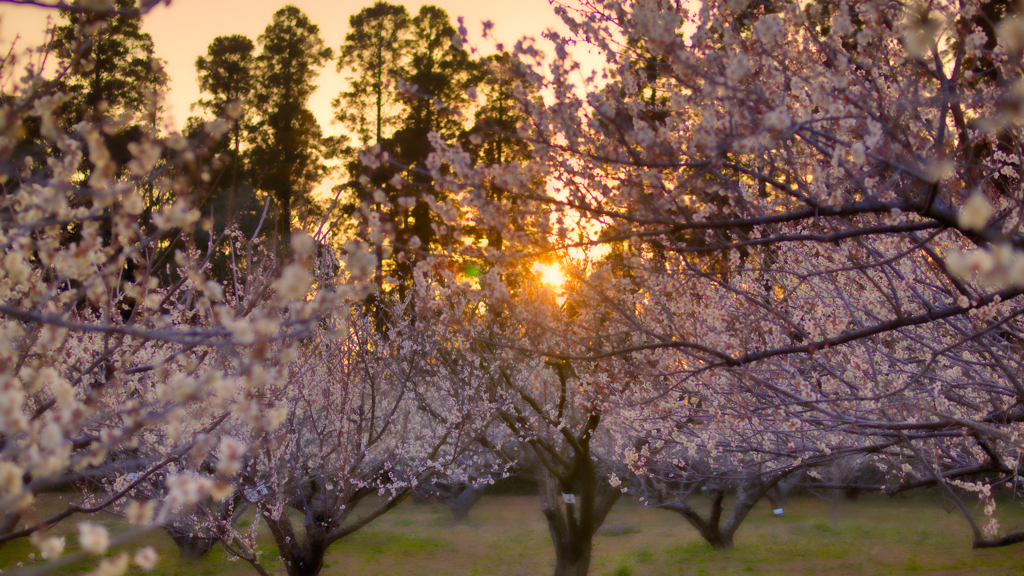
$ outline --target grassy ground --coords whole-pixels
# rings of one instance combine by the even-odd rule
[[[754,510],[737,535],[735,549],[717,552],[706,546],[680,516],[666,511],[647,509],[627,499],[614,509],[596,540],[591,574],[595,576],[726,575],[878,575],[923,573],[953,575],[1024,575],[1024,545],[1000,549],[972,551],[966,523],[957,513],[947,514],[936,499],[923,495],[911,498],[866,497],[840,503],[839,524],[834,527],[828,503],[811,497],[792,498],[783,517],[773,517],[766,502]],[[553,563],[553,552],[537,498],[525,496],[486,496],[471,510],[469,522],[455,524],[444,506],[406,503],[362,531],[336,544],[328,555],[323,575],[409,576],[430,575],[547,576]],[[162,557],[154,576],[254,575],[247,565],[228,559],[219,547],[201,561],[193,563],[178,560],[173,543],[162,532],[150,533],[127,547],[129,551],[145,545],[154,545]],[[23,561],[27,566],[32,547],[21,540],[0,549],[0,569],[8,573]],[[1018,503],[1000,502],[1001,517],[1008,528],[1024,526],[1024,509]],[[95,562],[60,569],[57,574],[74,574],[93,569]],[[264,560],[283,574],[268,539]],[[121,524],[117,517],[93,517],[117,531]],[[62,527],[68,534],[69,551],[74,549],[74,521]]]

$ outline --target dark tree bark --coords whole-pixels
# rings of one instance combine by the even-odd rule
[[[275,517],[264,510],[263,514],[289,576],[317,576],[322,570],[327,549],[333,543],[359,530],[375,519],[397,506],[412,490],[406,489],[395,493],[369,513],[353,520],[348,515],[366,495],[375,494],[375,490],[363,488],[348,498],[326,501],[318,494],[305,494],[289,503],[290,507],[303,513],[304,534],[298,538],[287,512],[282,512]]]
[[[723,525],[722,520],[726,490],[721,486],[714,486],[708,490],[711,501],[710,510],[706,518],[686,502],[673,502],[660,504],[659,507],[675,511],[690,523],[713,548],[720,549],[732,548],[734,541],[734,536],[739,527],[759,500],[763,497],[786,476],[779,475],[764,482],[751,481],[741,484],[737,490],[733,511]],[[664,494],[658,497],[664,501]]]
[[[621,495],[618,490],[610,490],[601,496],[596,493],[598,480],[593,473],[585,478],[581,478],[579,484],[580,493],[576,503],[567,503],[562,501],[562,489],[557,480],[552,478],[546,483],[544,513],[548,523],[549,531],[556,553],[555,576],[587,576],[592,556],[593,537]]]
[[[598,487],[602,480],[598,476],[590,450],[589,435],[585,435],[576,444],[572,453],[571,468],[568,474],[555,476],[548,471],[539,473],[543,477],[544,513],[556,554],[554,576],[587,576],[592,555],[593,538],[608,514],[621,495],[621,491],[610,489],[599,495]],[[575,503],[564,502],[564,494],[575,492]],[[593,417],[590,423],[592,431],[597,425],[597,418]]]
[[[183,559],[189,561],[198,561],[207,555],[218,541],[216,537],[193,534],[177,530],[172,526],[165,526],[164,529],[170,536],[178,548],[179,556]]]
[[[991,538],[981,538],[975,537],[972,542],[972,547],[976,549],[1002,547],[1024,542],[1024,531],[1016,531],[1001,537]]]
[[[800,483],[803,478],[803,473],[797,472],[781,480],[764,494],[772,504],[773,510],[784,509],[788,498],[788,494]]]
[[[298,539],[286,512],[275,518],[268,515],[264,515],[287,572],[288,576],[317,576],[323,567],[324,558],[328,544],[328,534],[322,524],[328,520],[322,517],[325,512],[318,510],[308,510],[304,519],[305,535]]]
[[[420,505],[428,505],[430,502],[430,497],[434,494],[427,489],[425,489],[418,487],[412,490],[410,498],[413,503]]]
[[[177,546],[181,558],[188,561],[198,561],[207,555],[216,543],[220,541],[218,530],[200,526],[188,522],[187,518],[182,521],[162,526],[163,530],[170,536]],[[202,505],[211,518],[221,525],[234,525],[248,507],[237,492],[230,502],[208,502]]]
[[[454,521],[467,521],[469,511],[484,494],[485,486],[481,484],[458,483],[454,484],[442,483],[435,483],[430,489],[437,499],[451,510]]]

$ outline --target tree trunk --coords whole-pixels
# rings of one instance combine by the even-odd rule
[[[720,529],[716,527],[711,529],[710,527],[706,530],[702,530],[701,535],[712,548],[717,549],[725,549],[732,548],[734,544],[733,539],[733,534],[724,532]]]
[[[0,524],[0,536],[4,536],[14,531],[17,527],[22,518],[22,514],[19,510],[14,512],[9,512],[5,515],[3,520]],[[0,542],[0,549],[2,549],[7,542]]]
[[[454,520],[459,521],[464,521],[468,519],[468,513],[471,508],[482,496],[484,492],[484,486],[480,485],[475,485],[466,487],[460,491],[457,489],[449,491],[439,489],[437,493],[439,501],[443,503],[451,510]]]
[[[430,492],[420,489],[414,489],[411,493],[411,499],[414,504],[423,505],[428,505],[431,494]]]
[[[773,510],[779,509],[783,509],[788,499],[788,495],[799,483],[803,477],[802,471],[797,471],[780,480],[769,490],[765,494],[772,504]]]
[[[556,562],[554,576],[587,576],[591,560],[592,542],[588,538],[586,542],[580,542],[572,543],[566,547],[560,547],[556,545]]]
[[[286,190],[277,192],[278,207],[280,211],[278,217],[275,233],[278,244],[277,243],[278,256],[282,265],[288,260],[291,254],[290,243],[292,211],[291,203],[292,195],[290,190]]]
[[[306,533],[301,539],[297,537],[286,513],[281,513],[277,519],[268,515],[264,515],[279,551],[288,576],[317,576],[323,568],[324,558],[328,543],[327,533],[320,524],[313,519],[308,518],[305,523]]]
[[[236,118],[234,126],[234,156],[232,164],[233,171],[232,174],[232,188],[229,198],[226,224],[231,226],[235,221],[235,200],[237,195],[238,177],[238,166],[240,159],[240,122]]]
[[[555,548],[556,558],[554,576],[584,576],[588,574],[592,551],[592,535],[583,530],[574,521],[575,512],[573,504],[565,504],[554,509],[545,508],[544,512],[547,519],[551,538]]]
[[[724,507],[725,492],[721,489],[713,488],[708,492],[712,502],[707,520],[691,506],[684,502],[670,504],[663,507],[676,511],[681,515],[696,529],[709,545],[716,549],[724,549],[733,547],[733,536],[738,526],[749,509],[738,508],[723,529],[721,522],[721,518]],[[737,516],[738,511],[742,516]]]
[[[676,502],[660,504],[659,507],[675,511],[684,517],[712,547],[718,549],[733,547],[734,536],[739,527],[759,500],[766,495],[782,480],[783,476],[777,476],[765,482],[748,481],[740,484],[737,489],[735,504],[729,518],[722,524],[722,515],[724,510],[725,486],[714,486],[708,491],[711,500],[709,513],[706,519],[686,502]],[[797,483],[793,481],[784,486],[781,492],[783,501],[787,493]],[[664,503],[665,497],[663,491],[658,498]],[[769,496],[774,504],[775,499]]]
[[[831,503],[832,521],[833,527],[838,527],[839,519],[839,506],[841,493],[840,490],[834,489],[832,492]]]
[[[592,556],[593,537],[622,493],[615,489],[599,497],[597,490],[598,482],[589,453],[584,449],[582,461],[583,472],[576,476],[580,492],[575,503],[564,502],[563,489],[557,479],[546,475],[543,513],[547,520],[550,534],[556,553],[556,559],[554,576],[587,576]]]
[[[198,561],[207,555],[212,549],[217,540],[216,538],[183,533],[170,528],[165,528],[178,548],[179,556],[183,559],[189,561]]]

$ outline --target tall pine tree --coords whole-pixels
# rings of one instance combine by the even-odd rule
[[[452,106],[467,104],[466,88],[479,80],[479,66],[464,49],[451,44],[456,31],[446,11],[435,6],[424,6],[410,19],[402,7],[380,2],[351,18],[353,28],[342,47],[339,69],[348,70],[350,90],[339,95],[335,102],[338,107],[352,105],[336,115],[348,130],[360,136],[364,144],[376,144],[398,162],[371,169],[355,161],[349,164],[352,179],[349,186],[353,192],[348,209],[362,212],[364,222],[373,212],[380,215],[389,248],[379,239],[374,240],[379,258],[378,285],[384,288],[384,275],[394,275],[402,289],[409,282],[419,254],[438,244],[437,223],[427,203],[417,200],[423,192],[433,193],[431,177],[423,171],[432,148],[427,135],[435,131],[448,141],[456,139],[465,128],[463,118],[450,112]],[[401,77],[418,87],[415,95],[399,94],[394,86]],[[408,184],[400,188],[393,184],[396,174]]]
[[[400,126],[404,106],[396,90],[397,81],[407,75],[406,67],[412,44],[410,34],[412,22],[404,7],[380,1],[350,17],[350,30],[339,52],[338,71],[348,71],[349,90],[339,94],[332,103],[336,110],[335,118],[358,137],[364,146],[379,142],[388,137]]]
[[[62,107],[61,124],[66,131],[73,133],[75,125],[84,120],[100,121],[127,112],[134,112],[134,121],[126,127],[103,135],[114,162],[109,165],[109,170],[125,166],[132,158],[127,144],[141,139],[146,131],[155,129],[161,111],[155,94],[168,80],[161,63],[154,55],[154,44],[150,35],[142,31],[141,15],[135,10],[135,0],[115,0],[114,6],[119,12],[111,13],[69,10],[59,12],[65,22],[55,28],[48,50],[63,60],[75,61],[74,67],[61,79],[59,90],[71,96]],[[93,173],[92,165],[85,160],[82,170],[85,175]],[[112,178],[114,173],[102,174],[104,181]],[[92,34],[82,34],[83,29],[93,30]],[[81,2],[75,1],[71,5],[77,8]],[[84,43],[80,40],[83,36],[89,40]]]
[[[308,212],[317,210],[309,195],[326,173],[327,167],[324,161],[327,151],[320,126],[307,106],[309,98],[316,88],[315,81],[322,66],[332,58],[333,52],[320,38],[319,29],[298,7],[289,5],[276,12],[271,23],[257,40],[263,49],[256,59],[257,67],[254,101],[259,120],[253,135],[251,156],[254,175],[259,186],[272,195],[276,203],[277,215],[275,229],[280,257],[287,254],[293,218],[297,211]]]
[[[215,116],[226,116],[234,121],[231,134],[232,149],[230,164],[231,178],[225,203],[221,201],[223,218],[233,221],[236,208],[236,198],[239,193],[239,174],[244,168],[241,146],[242,133],[245,126],[245,106],[253,93],[255,65],[254,44],[250,39],[242,35],[216,37],[208,48],[207,55],[198,57],[195,64],[199,77],[200,91],[209,96],[200,100],[195,104]]]

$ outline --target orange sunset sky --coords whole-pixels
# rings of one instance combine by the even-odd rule
[[[289,2],[285,0],[173,0],[170,6],[159,6],[145,18],[143,29],[154,39],[156,55],[164,60],[171,79],[165,119],[171,129],[181,127],[190,114],[189,106],[199,98],[194,63],[217,35],[243,34],[255,40],[270,21],[273,13]],[[457,16],[464,16],[471,43],[484,53],[494,52],[494,42],[499,41],[511,46],[521,36],[535,36],[546,47],[540,36],[545,29],[552,28],[564,34],[568,31],[546,0],[473,1],[469,0],[391,1],[405,5],[412,14],[425,4],[433,4],[445,8],[455,24]],[[43,40],[47,17],[60,18],[56,11],[30,6],[0,3],[0,43],[5,53],[15,37],[20,36],[19,46],[39,45]],[[349,16],[372,4],[374,0],[293,0],[320,28],[325,43],[337,52],[348,30]],[[332,113],[330,102],[344,87],[344,76],[336,71],[333,62],[322,70],[317,91],[309,102],[326,134],[338,134],[340,127],[331,124]],[[481,22],[488,19],[494,22],[493,40],[481,40]],[[581,47],[582,54],[573,54],[585,61],[592,58]]]

